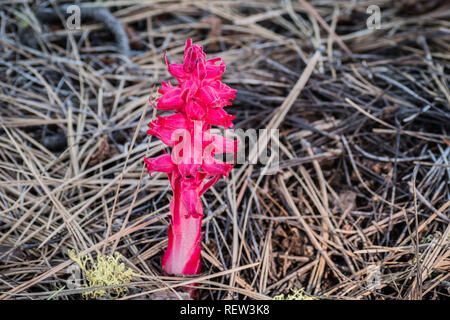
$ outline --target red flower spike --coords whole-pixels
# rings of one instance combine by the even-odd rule
[[[218,125],[230,129],[233,125],[231,121],[236,117],[224,112],[223,107],[231,104],[230,100],[235,99],[235,90],[220,82],[221,76],[225,70],[225,62],[220,58],[207,59],[202,46],[192,44],[192,39],[187,39],[185,48],[183,64],[171,64],[164,54],[169,73],[176,78],[179,84],[174,86],[169,82],[164,82],[158,92],[162,95],[157,101],[156,108],[162,110],[175,110],[174,114],[156,119],[149,124],[148,134],[156,136],[167,145],[172,147],[172,153],[150,159],[144,158],[149,173],[156,171],[167,173],[173,192],[173,197],[170,204],[171,222],[168,232],[168,247],[162,258],[162,268],[169,274],[193,275],[200,273],[201,231],[201,225],[203,210],[201,195],[222,177],[227,177],[233,166],[233,161],[221,162],[213,156],[221,154],[236,154],[237,142],[218,135],[210,134],[211,125]]]

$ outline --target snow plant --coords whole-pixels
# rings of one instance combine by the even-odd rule
[[[172,85],[170,81],[162,83],[162,88],[157,91],[163,95],[156,100],[155,109],[175,112],[166,116],[159,116],[149,124],[148,134],[157,137],[165,144],[171,148],[171,152],[154,158],[144,158],[149,173],[162,172],[167,174],[174,195],[170,203],[171,221],[168,232],[168,246],[162,258],[162,268],[169,274],[193,275],[200,273],[201,229],[203,213],[202,195],[223,176],[227,177],[233,166],[234,160],[228,161],[218,159],[220,155],[232,154],[234,159],[238,142],[210,132],[212,126],[221,126],[226,129],[234,126],[231,121],[235,118],[223,109],[231,104],[230,100],[234,99],[236,91],[220,81],[225,69],[225,62],[220,58],[207,59],[202,46],[193,44],[189,38],[186,42],[183,64],[169,63],[165,56],[169,73],[178,80],[178,85]]]

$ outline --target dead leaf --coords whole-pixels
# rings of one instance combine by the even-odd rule
[[[98,151],[94,154],[91,157],[88,163],[88,166],[93,166],[101,162],[110,156],[110,147],[106,135],[104,135],[100,144]]]

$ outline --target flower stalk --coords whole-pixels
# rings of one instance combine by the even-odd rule
[[[237,142],[211,132],[211,126],[221,126],[226,129],[234,126],[231,121],[235,118],[223,109],[232,104],[228,101],[235,98],[236,90],[232,89],[220,81],[226,65],[221,58],[207,59],[202,46],[192,44],[191,39],[187,39],[183,64],[169,63],[165,57],[169,72],[179,83],[175,86],[169,82],[162,82],[162,88],[157,91],[163,95],[156,102],[155,108],[162,110],[173,110],[173,114],[150,121],[148,134],[160,138],[163,143],[172,148],[171,154],[164,154],[155,158],[144,158],[150,176],[154,171],[167,173],[173,192],[173,197],[170,204],[171,220],[168,232],[168,247],[162,258],[162,267],[168,274],[181,275],[194,275],[200,273],[201,229],[203,213],[202,194],[222,177],[227,177],[233,166],[233,161],[222,161],[217,159],[219,155],[232,154],[233,158],[237,149]]]

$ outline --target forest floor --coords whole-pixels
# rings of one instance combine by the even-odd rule
[[[0,9],[0,299],[77,299],[88,298],[159,299],[188,298],[176,290],[196,283],[196,299],[269,299],[295,292],[298,299],[448,299],[450,292],[450,78],[450,4],[446,1],[265,1],[143,1],[101,2],[104,21],[90,21],[92,2],[82,2],[81,25],[73,31],[63,26],[52,1],[6,0]],[[280,165],[268,173],[264,164],[237,164],[227,180],[222,179],[203,196],[204,210],[201,275],[193,277],[171,277],[163,274],[160,259],[166,246],[171,192],[165,174],[147,175],[142,158],[162,154],[163,142],[146,136],[147,124],[157,113],[147,101],[155,97],[162,81],[171,80],[163,58],[165,51],[170,61],[180,62],[187,37],[202,45],[208,57],[222,57],[228,66],[222,80],[239,92],[228,112],[236,116],[235,129],[277,129]],[[109,282],[95,274],[113,268],[121,275]],[[379,26],[375,16],[379,7],[381,17]],[[77,257],[86,270],[80,272]],[[125,269],[133,270],[128,278]]]

